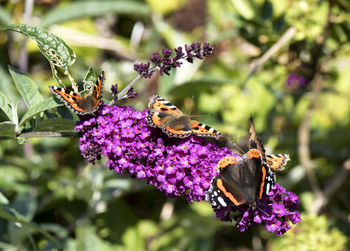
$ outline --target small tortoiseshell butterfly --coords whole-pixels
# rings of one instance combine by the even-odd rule
[[[165,133],[170,137],[174,137],[183,138],[187,137],[193,134],[204,137],[212,137],[219,138],[222,134],[211,127],[197,121],[191,120],[189,116],[182,113],[177,107],[173,105],[168,101],[157,95],[153,95],[149,100],[148,106],[150,110],[147,120],[148,124],[153,127],[159,127]]]
[[[81,115],[90,114],[96,111],[99,107],[101,103],[102,96],[103,90],[104,72],[101,72],[93,88],[92,93],[87,95],[83,96],[75,92],[66,90],[66,89],[54,86],[49,86],[52,93],[56,95],[64,102],[67,107],[75,113]]]

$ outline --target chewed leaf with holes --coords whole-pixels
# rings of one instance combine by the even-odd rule
[[[73,50],[61,39],[48,31],[40,27],[33,26],[22,24],[18,25],[10,25],[0,28],[0,30],[10,30],[18,32],[23,34],[35,40],[37,43],[40,50],[50,62],[53,65],[66,70],[74,63],[75,59],[75,54]]]

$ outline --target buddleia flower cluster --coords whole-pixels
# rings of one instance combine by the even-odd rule
[[[137,111],[129,107],[116,105],[112,107],[103,103],[100,108],[97,116],[83,116],[77,125],[75,129],[81,131],[82,135],[80,139],[80,149],[83,157],[92,163],[101,158],[102,155],[106,156],[108,160],[106,164],[111,169],[119,173],[127,173],[134,177],[146,180],[148,184],[155,186],[169,197],[185,196],[188,201],[192,202],[193,200],[200,201],[205,199],[205,192],[209,189],[211,180],[213,176],[217,175],[215,168],[218,161],[232,152],[226,147],[220,148],[215,144],[206,142],[203,138],[192,136],[184,139],[170,138],[159,130],[148,126],[146,122],[146,117],[149,111]]]

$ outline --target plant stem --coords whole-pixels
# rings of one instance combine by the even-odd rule
[[[17,134],[17,138],[32,138],[53,137],[74,137],[78,135],[78,133],[76,132],[29,132],[27,133],[22,133],[18,135]]]

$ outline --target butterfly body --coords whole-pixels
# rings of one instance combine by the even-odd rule
[[[73,112],[81,115],[90,114],[94,112],[98,109],[101,104],[103,89],[104,72],[102,72],[98,78],[93,88],[92,93],[83,96],[79,94],[72,91],[66,90],[66,89],[54,86],[49,86],[51,92],[60,98],[70,110],[74,111]]]
[[[157,95],[150,98],[148,106],[151,111],[147,117],[147,121],[150,126],[159,128],[170,137],[174,137],[183,138],[187,137],[193,134],[204,137],[220,137],[222,134],[211,127],[197,121],[191,120],[189,116],[182,113],[177,107],[173,105],[168,101],[161,97]]]
[[[281,170],[289,159],[289,156],[285,154],[275,155],[265,155],[265,151],[261,139],[256,135],[254,125],[251,118],[249,145],[249,151],[241,157],[237,157],[229,156],[225,157],[218,162],[219,175],[213,178],[210,189],[206,192],[206,200],[216,207],[239,206],[247,203],[251,208],[255,209],[257,201],[267,194],[268,194],[275,184],[275,174],[272,172],[268,163],[272,165],[274,170]]]

